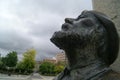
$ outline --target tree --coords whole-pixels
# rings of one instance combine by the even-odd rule
[[[59,61],[59,63],[58,61],[56,65],[59,65],[57,66],[61,65],[65,67],[66,66],[66,62],[64,61]]]
[[[55,64],[48,62],[44,62],[39,66],[39,70],[41,74],[45,74],[49,75],[54,73]]]
[[[3,64],[1,60],[0,61],[0,69],[1,69]]]
[[[23,58],[21,62],[18,63],[17,68],[27,71],[27,72],[33,70],[33,69],[35,66],[35,62],[36,50],[34,49],[30,49],[28,50],[23,54]]]
[[[17,52],[13,51],[8,54],[7,55],[4,60],[3,62],[5,62],[6,66],[9,67],[15,67],[17,63],[18,59],[17,54]]]
[[[24,73],[25,72],[25,68],[23,62],[21,61],[17,64],[16,69],[16,71],[20,73]]]
[[[64,66],[62,65],[56,65],[54,70],[56,74],[57,74],[64,70]]]
[[[0,55],[0,67],[1,69],[3,64],[1,54]]]
[[[1,68],[6,69],[6,64],[7,60],[6,57],[1,57]]]
[[[43,75],[55,75],[59,73],[64,70],[64,66],[65,68],[64,63],[60,62],[56,64],[49,62],[44,61],[44,62],[41,63],[39,67],[39,72]]]

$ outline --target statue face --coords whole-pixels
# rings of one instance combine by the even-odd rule
[[[83,47],[88,44],[95,42],[96,39],[98,39],[97,35],[102,34],[98,32],[103,31],[103,28],[101,31],[100,28],[98,30],[99,22],[97,22],[97,19],[91,14],[81,14],[81,15],[76,18],[77,19],[71,18],[67,18],[66,17],[65,22],[62,26],[61,31],[55,32],[51,39],[52,42],[61,49],[73,48],[80,47],[82,46]]]

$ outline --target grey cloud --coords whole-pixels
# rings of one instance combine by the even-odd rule
[[[0,36],[2,36],[2,38],[0,40],[0,48],[2,48],[8,50],[15,50],[20,53],[27,49],[29,49],[31,47],[32,41],[30,41],[29,37],[21,35],[18,34],[13,31],[14,32],[5,32],[5,34]]]
[[[67,17],[77,17],[80,13],[82,10],[87,9],[89,10],[92,9],[91,4],[91,0],[50,0],[0,0],[0,29],[0,48],[2,48],[4,50],[15,50],[18,52],[20,59],[22,55],[21,53],[25,52],[28,49],[33,47],[34,48],[37,50],[37,54],[36,59],[39,60],[40,60],[46,57],[51,57],[55,56],[56,53],[61,52],[55,45],[50,42],[50,38],[54,32],[55,31],[60,30],[60,27],[63,22],[64,24],[64,18]]]
[[[57,24],[59,22],[54,21],[54,24],[52,21],[50,24],[50,22],[43,24],[33,24],[31,25],[31,29],[29,31],[30,34],[40,37],[38,36],[44,36],[42,37],[48,36],[52,36],[53,32],[57,30],[59,30],[60,26],[61,25]],[[53,20],[54,20],[54,19],[53,18]],[[52,24],[51,25],[51,23],[52,23]],[[43,27],[44,27],[44,28],[43,29]]]
[[[41,6],[42,8],[47,10],[51,12],[55,11],[53,12],[61,15],[71,14],[75,12],[75,13],[80,12],[85,9],[92,8],[91,5],[87,5],[90,4],[91,4],[91,0],[83,1],[85,0],[75,0],[77,1],[71,0],[55,0],[47,1],[49,0],[44,0],[40,1],[42,0],[37,0],[36,2],[33,0],[32,0],[28,3],[31,4],[36,4],[36,8],[37,7]]]

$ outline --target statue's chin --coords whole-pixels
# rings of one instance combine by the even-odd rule
[[[64,45],[63,47],[64,42],[64,38],[66,34],[66,33],[62,31],[58,31],[54,33],[50,40],[51,40],[51,42],[55,44],[55,45],[61,49],[63,49]]]
[[[52,40],[59,38],[59,39],[65,37],[66,36],[66,32],[62,31],[58,31],[54,33],[51,39],[51,40],[54,39]]]
[[[77,33],[72,33],[68,31],[57,31],[59,32],[55,32],[50,40],[51,40],[51,42],[55,44],[55,45],[61,49],[66,49],[72,47],[72,49],[74,45],[74,49],[76,47],[80,47],[78,46],[82,45],[83,42],[82,41],[80,38],[80,35],[76,34]]]

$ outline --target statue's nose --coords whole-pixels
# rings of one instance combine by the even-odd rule
[[[67,23],[71,23],[72,24],[74,20],[73,18],[65,18],[65,22]]]

